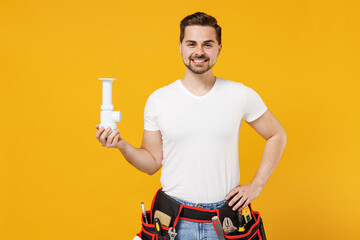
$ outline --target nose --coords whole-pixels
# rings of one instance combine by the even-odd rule
[[[195,53],[197,53],[195,54],[200,56],[204,54],[204,50],[202,46],[198,46]]]

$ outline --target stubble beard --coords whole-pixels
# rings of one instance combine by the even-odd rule
[[[186,67],[191,71],[196,74],[202,74],[210,70],[215,64],[211,65],[210,64],[210,59],[206,58],[199,58],[201,57],[195,59],[205,59],[206,61],[206,66],[201,67],[197,67],[193,65],[192,64],[192,58],[189,59],[189,64],[186,64],[185,61],[183,61]]]

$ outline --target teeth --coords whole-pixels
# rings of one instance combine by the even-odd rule
[[[205,62],[205,60],[192,60],[195,62]]]

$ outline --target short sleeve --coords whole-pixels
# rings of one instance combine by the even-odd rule
[[[156,101],[156,97],[155,93],[152,93],[148,98],[145,106],[144,113],[144,128],[145,130],[154,131],[160,130],[158,122],[158,110]]]
[[[267,107],[261,98],[258,93],[255,92],[252,88],[245,86],[244,87],[244,94],[245,98],[244,103],[244,110],[243,119],[247,122],[251,122],[255,120],[265,113],[267,109]]]

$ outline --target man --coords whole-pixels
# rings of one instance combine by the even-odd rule
[[[216,19],[204,13],[198,12],[184,18],[179,26],[181,30],[179,47],[186,69],[184,77],[168,85],[153,92],[149,97],[146,104],[144,114],[144,133],[141,148],[135,148],[121,138],[118,129],[105,138],[111,129],[98,129],[96,136],[103,146],[110,148],[118,148],[129,163],[145,173],[154,174],[162,167],[161,176],[161,184],[164,192],[177,201],[190,206],[212,209],[218,208],[224,204],[230,199],[229,205],[235,210],[242,210],[259,195],[278,163],[286,144],[286,134],[281,124],[268,109],[260,97],[255,91],[241,83],[224,79],[213,75],[212,69],[222,49],[221,38],[221,28],[217,23]],[[238,142],[241,123],[243,119],[261,135],[267,141],[259,167],[252,182],[241,186],[238,156]],[[178,234],[177,239],[218,239],[212,223],[197,223],[189,221],[180,220],[176,227]]]

